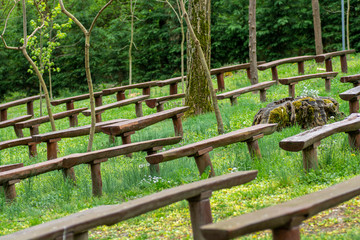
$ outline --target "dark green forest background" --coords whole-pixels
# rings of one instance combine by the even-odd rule
[[[137,0],[134,40],[136,47],[133,51],[133,78],[135,83],[159,79],[165,79],[180,75],[180,50],[181,34],[180,25],[171,9],[166,3],[146,0]],[[280,58],[310,54],[315,54],[311,4],[311,0],[257,0],[257,40],[258,60],[269,61]],[[106,83],[127,85],[128,81],[128,48],[130,36],[129,5],[127,1],[116,1],[102,14],[96,25],[91,38],[91,61],[92,75],[94,83],[100,85]],[[211,68],[236,63],[243,63],[248,61],[248,0],[212,0],[212,49]],[[66,37],[54,53],[55,66],[61,68],[61,72],[53,74],[53,89],[56,95],[63,91],[87,92],[87,86],[84,68],[84,38],[78,27],[73,24]],[[7,93],[17,91],[32,94],[38,94],[38,81],[35,75],[28,72],[29,65],[20,52],[7,50],[1,44],[0,53],[0,97],[3,98]],[[341,50],[341,9],[340,0],[320,0],[324,52]],[[68,9],[88,28],[93,18],[105,1],[97,0],[75,1],[64,1]],[[350,48],[360,49],[360,0],[352,0],[351,4],[350,19]],[[22,19],[18,10],[11,20],[6,36],[14,45],[18,45],[22,34]],[[28,19],[36,19],[33,11],[29,10]],[[66,21],[66,17],[62,15],[58,22]],[[5,16],[1,16],[1,27]]]

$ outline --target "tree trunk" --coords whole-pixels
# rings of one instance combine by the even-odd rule
[[[249,48],[250,68],[250,74],[251,78],[250,80],[252,85],[258,83],[257,59],[256,40],[256,0],[249,0]]]
[[[321,35],[321,24],[320,13],[319,4],[318,0],[312,0],[313,19],[314,29],[315,41],[315,45],[316,53],[317,55],[322,54],[323,54],[322,33]]]
[[[206,76],[205,70],[201,63],[200,57],[194,41],[188,32],[187,56],[187,86],[186,91],[185,104],[190,107],[190,108],[187,114],[191,115],[195,115],[207,112],[212,111],[211,98],[209,87]],[[210,68],[211,39],[210,34],[210,0],[191,0],[188,5],[189,9],[188,9],[191,27],[192,25],[196,36],[199,41],[205,57],[208,67]]]
[[[347,14],[346,23],[346,27],[347,33],[346,31],[347,43],[347,49],[350,50],[350,42],[349,38],[350,34],[349,29],[349,25],[350,9],[350,0],[347,0]]]

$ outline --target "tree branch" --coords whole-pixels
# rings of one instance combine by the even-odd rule
[[[68,11],[65,8],[63,2],[63,0],[59,0],[60,5],[61,7],[61,11],[67,16],[72,19],[75,23],[82,31],[85,35],[89,33],[88,32],[87,30],[81,23],[77,18]]]
[[[89,30],[89,34],[90,34],[95,25],[96,22],[101,13],[114,1],[112,0],[111,0],[104,6],[103,6],[95,17],[91,25]]]
[[[16,5],[20,0],[14,0],[14,4],[10,11],[9,12],[6,18],[3,31],[1,35],[0,36],[1,40],[2,38],[2,42],[3,42],[6,49],[16,50],[20,50],[20,48],[18,47],[14,47],[8,46],[4,37],[5,32],[6,32],[8,20],[9,20],[10,16],[14,9],[15,9]]]

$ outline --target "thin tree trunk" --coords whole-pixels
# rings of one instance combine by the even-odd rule
[[[249,0],[249,48],[250,68],[250,74],[251,78],[250,80],[252,85],[258,83],[257,59],[256,38],[256,0]]]
[[[350,42],[349,38],[350,34],[349,25],[350,9],[350,0],[347,0],[347,15],[346,24],[347,24],[346,28],[347,32],[346,34],[347,40],[347,47],[349,51],[350,49]]]
[[[316,53],[317,55],[322,54],[323,54],[322,34],[321,31],[321,24],[320,11],[319,4],[318,0],[312,0],[313,19],[314,30],[315,40],[315,45]]]
[[[134,1],[130,0],[130,4],[131,18],[131,32],[130,37],[129,54],[129,85],[133,84],[132,83],[132,49],[133,43],[134,25],[134,15],[133,2]],[[129,92],[130,94],[130,89]]]

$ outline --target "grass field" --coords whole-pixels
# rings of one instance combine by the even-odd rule
[[[307,174],[303,172],[301,152],[288,152],[279,148],[279,141],[302,131],[299,127],[291,127],[258,140],[263,159],[254,161],[250,159],[245,143],[235,144],[213,150],[210,154],[217,176],[231,172],[255,169],[259,171],[257,179],[249,184],[213,193],[211,200],[214,222],[276,204],[322,189],[360,174],[360,166],[359,153],[350,150],[346,133],[334,135],[323,140],[318,149],[320,169]],[[2,191],[0,195],[0,235],[7,234],[99,205],[120,203],[179,185],[199,180],[198,171],[193,158],[184,158],[160,164],[161,173],[157,176],[150,175],[144,153],[135,153],[132,158],[122,157],[113,158],[102,164],[103,194],[101,198],[92,197],[90,171],[86,165],[76,166],[77,186],[63,181],[62,171],[55,171],[22,181],[16,185],[18,199],[12,204],[5,203]],[[94,229],[90,232],[90,239],[191,239],[191,227],[187,202],[183,201],[110,227],[105,226]],[[358,197],[336,208],[322,213],[307,221],[301,226],[305,239],[360,239],[360,198]],[[267,103],[261,103],[258,94],[244,94],[238,98],[238,105],[231,107],[228,100],[218,101],[227,132],[251,126],[255,113],[269,103],[288,96],[288,87],[281,85],[275,85],[267,91]],[[331,96],[340,103],[340,110],[349,115],[348,104],[339,98],[339,93],[352,88],[352,84],[344,84],[339,81],[341,76],[356,74],[360,72],[360,55],[350,55],[348,59],[348,74],[341,73],[332,80],[331,92],[326,92],[324,80],[319,79],[300,82],[296,87],[296,94],[300,95],[305,88],[318,90],[320,96]],[[183,119],[184,140],[176,146],[183,145],[216,136],[217,128],[214,113]],[[0,151],[0,165],[23,162],[25,166],[46,160],[46,143],[41,143],[38,147],[38,157],[29,159],[27,146],[23,146]],[[132,136],[132,142],[174,136],[172,122],[169,120],[141,130]],[[58,157],[86,151],[88,136],[69,139],[62,139],[59,143]],[[225,79],[226,90],[231,90],[250,85],[245,70],[230,74]],[[120,118],[135,118],[135,109],[132,105],[118,109],[111,109],[102,114],[104,121]],[[279,77],[297,76],[297,64],[288,64],[278,67]],[[107,135],[100,133],[95,136],[94,150],[103,149],[110,146]],[[15,139],[15,132],[10,128],[0,130],[0,141]],[[8,119],[26,114],[26,106],[9,109]],[[305,74],[320,72],[317,68],[325,68],[309,60],[305,65]],[[270,232],[266,231],[243,237],[247,239],[271,239]],[[151,89],[152,97],[169,95],[168,87]],[[271,69],[259,73],[259,82],[271,80]],[[56,120],[57,129],[65,129],[69,127],[68,119]],[[79,126],[90,124],[90,118],[79,114]],[[181,105],[181,100],[165,104],[165,110]],[[51,131],[50,124],[42,124],[40,128],[40,133]],[[334,58],[333,63],[334,71],[340,71],[339,58]],[[75,108],[88,107],[88,100],[75,103]],[[115,101],[115,95],[103,98],[104,105]],[[156,112],[143,104],[144,116]],[[54,112],[66,111],[65,105],[53,107]],[[36,117],[40,115],[38,100],[35,104]],[[131,95],[137,95],[141,92],[134,90]],[[28,130],[24,130],[25,136],[29,136]],[[70,95],[80,94],[75,91]]]

